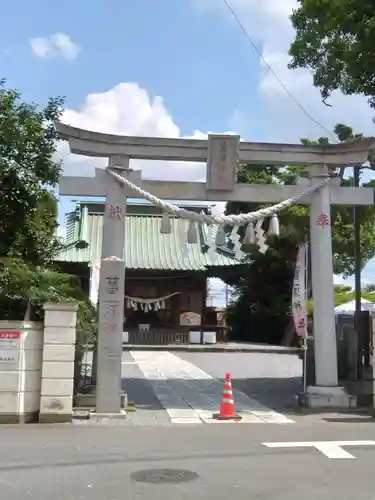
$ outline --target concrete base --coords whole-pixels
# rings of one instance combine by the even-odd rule
[[[73,417],[72,413],[65,414],[63,413],[40,413],[39,416],[39,423],[42,424],[46,424],[67,423],[71,423],[73,418]]]
[[[302,393],[298,395],[298,404],[302,407],[314,409],[347,409],[356,407],[357,404],[356,397],[349,394],[345,388],[337,386],[332,387],[318,386],[308,386],[306,393]]]
[[[367,406],[372,406],[375,401],[374,380],[362,380],[353,382],[349,381],[345,381],[345,386],[350,394],[354,395],[357,399],[357,405],[362,407]]]
[[[74,399],[74,402],[76,407],[85,408],[95,408],[96,404],[96,396],[95,392],[90,394],[77,394]],[[122,395],[121,393],[121,406],[122,408],[126,408],[128,404],[128,400],[127,393],[123,393]]]
[[[127,412],[123,410],[122,409],[120,413],[104,413],[90,412],[90,415],[89,420],[94,421],[97,423],[103,423],[109,420],[110,421],[117,421],[115,420],[121,421],[126,420],[127,416]]]
[[[0,425],[18,424],[22,424],[33,423],[38,422],[39,412],[29,412],[31,413],[26,413],[20,414],[12,413],[6,414],[8,413],[0,413]]]

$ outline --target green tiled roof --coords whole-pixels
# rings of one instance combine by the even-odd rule
[[[205,245],[206,235],[204,227],[202,227],[196,244],[187,243],[185,250],[183,242],[186,237],[180,237],[181,232],[186,234],[186,222],[179,219],[171,219],[172,230],[170,234],[160,234],[161,216],[130,215],[125,218],[125,245],[124,258],[126,268],[132,269],[197,271],[213,266],[228,266],[241,264],[229,249],[219,249],[217,260],[213,264],[206,252],[207,248]],[[88,242],[88,248],[84,249],[69,248],[59,255],[55,261],[91,263],[100,261],[103,229],[103,216],[96,213],[86,213],[83,217],[80,238]]]

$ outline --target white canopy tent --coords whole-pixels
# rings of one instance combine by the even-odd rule
[[[350,315],[354,315],[355,311],[355,300],[352,300],[348,302],[340,305],[340,306],[335,307],[335,313],[336,315],[343,314]],[[364,311],[371,311],[375,312],[375,303],[365,299],[361,299],[361,310]]]

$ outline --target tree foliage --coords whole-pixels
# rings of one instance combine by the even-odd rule
[[[291,59],[290,68],[307,68],[313,70],[314,86],[320,89],[324,102],[334,90],[339,90],[347,95],[361,94],[367,97],[371,106],[375,108],[375,5],[373,0],[298,0],[298,8],[293,11],[291,19],[295,32],[295,38],[290,48]]]
[[[236,338],[276,343],[280,342],[290,321],[292,283],[298,246],[309,240],[310,224],[308,206],[295,205],[279,214],[281,236],[268,239],[269,249],[264,255],[255,247],[243,248],[248,251],[251,263],[243,274],[235,273],[230,277],[223,275],[223,279],[237,290],[236,298],[228,309],[228,321],[233,328]],[[332,220],[332,237],[334,273],[349,276],[354,273],[353,206],[332,206],[331,214]],[[308,176],[308,169],[304,166],[294,165],[282,168],[272,165],[239,165],[236,182],[250,184],[294,184],[299,176],[304,177]],[[364,266],[375,254],[375,206],[360,208],[362,265]],[[266,205],[231,202],[227,204],[227,213],[233,214],[252,212]],[[344,142],[354,140],[358,140],[363,136],[354,133],[350,127],[340,124],[335,129],[338,140]],[[316,141],[301,139],[302,144],[328,144],[329,140],[322,136]],[[341,180],[342,185],[352,185],[352,178]],[[267,231],[267,221],[263,227]],[[374,185],[373,180],[367,185]]]
[[[59,244],[55,236],[57,208],[57,202],[52,190],[57,184],[61,169],[60,163],[54,160],[57,146],[55,124],[61,113],[62,99],[56,98],[50,99],[45,108],[41,109],[34,104],[29,104],[22,101],[18,91],[5,88],[5,82],[0,80],[0,240],[0,256],[14,256],[35,264],[39,264],[48,260],[55,254]]]
[[[61,115],[63,100],[59,98],[51,98],[44,108],[23,101],[19,92],[6,88],[4,81],[0,81],[0,277],[0,303],[1,319],[41,319],[43,303],[74,300],[79,306],[78,323],[78,336],[92,336],[94,326],[95,312],[87,300],[77,279],[54,268],[52,262],[57,253],[63,246],[61,241],[56,235],[57,200],[53,191],[58,182],[61,170],[61,163],[55,160],[57,141],[55,122]]]

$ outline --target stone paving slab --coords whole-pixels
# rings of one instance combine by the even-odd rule
[[[235,355],[227,353],[213,355],[202,353],[175,352],[174,354],[184,360],[197,366],[210,375],[222,381],[226,372],[230,372],[232,379],[232,386],[263,406],[294,418],[296,407],[296,394],[302,391],[302,362],[297,356],[280,356],[274,353],[239,353]]]
[[[211,416],[219,411],[223,387],[223,383],[200,368],[167,351],[133,351],[131,353],[140,370],[149,383],[171,422],[175,424],[187,424],[218,423]],[[241,423],[273,423],[277,424],[294,423],[290,418],[269,408],[233,387],[233,392],[237,413],[243,417]]]
[[[149,381],[148,381],[130,353],[123,353],[123,357],[122,370],[122,388],[128,395],[128,401],[136,403],[137,408],[135,412],[128,412],[127,424],[148,425],[163,425],[170,424],[170,420],[166,412]]]

